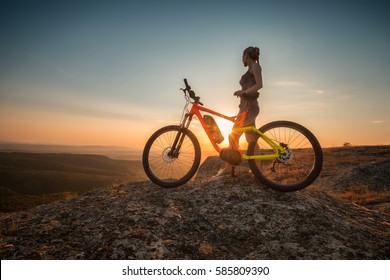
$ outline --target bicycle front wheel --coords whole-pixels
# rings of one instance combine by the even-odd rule
[[[178,126],[167,126],[155,132],[146,143],[143,153],[143,165],[146,175],[157,185],[168,188],[173,187],[177,187],[189,181],[195,174],[200,164],[201,152],[199,142],[192,132],[185,128],[183,129]],[[175,147],[173,147],[175,140],[178,140]]]
[[[256,178],[262,183],[276,190],[285,192],[300,190],[310,185],[318,176],[322,168],[323,160],[323,155],[321,147],[315,136],[306,128],[296,123],[287,121],[275,121],[267,124],[260,128],[259,130],[274,142],[286,148],[286,153],[280,155],[277,159],[269,160],[249,160],[248,162],[251,169]],[[250,143],[248,147],[248,155],[259,155],[272,154],[274,152],[261,136],[254,142]]]

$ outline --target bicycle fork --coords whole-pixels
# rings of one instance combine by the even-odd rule
[[[175,138],[170,151],[168,152],[168,156],[172,158],[178,158],[180,151],[182,145],[185,137],[185,135],[183,132],[186,128],[187,130],[192,120],[193,114],[186,113],[180,125],[180,129]]]

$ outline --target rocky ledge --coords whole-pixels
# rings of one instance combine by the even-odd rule
[[[243,166],[237,178],[226,177],[216,181],[209,180],[212,170],[208,166],[213,166],[213,173],[221,164],[218,159],[208,158],[200,170],[197,179],[181,187],[173,189],[164,189],[156,186],[149,182],[143,182],[96,190],[70,200],[55,204],[44,205],[30,211],[4,214],[0,218],[0,255],[3,259],[390,259],[390,215],[383,212],[370,210],[355,204],[343,202],[324,193],[316,186],[294,193],[281,193],[259,185]]]

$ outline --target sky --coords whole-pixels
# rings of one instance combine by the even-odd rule
[[[256,123],[259,127],[267,122],[284,119],[300,123],[312,131],[324,147],[342,146],[346,142],[356,145],[390,145],[390,23],[386,1],[264,1],[260,0],[192,1],[38,1],[15,1],[2,1],[0,11],[0,141],[48,144],[121,146],[142,149],[149,136],[160,127],[179,123],[185,101],[180,90],[186,77],[205,106],[228,115],[237,114],[239,100],[232,94],[239,89],[239,79],[246,71],[241,59],[243,50],[249,46],[259,46],[264,85],[259,100],[261,111]],[[194,121],[191,129],[202,138],[198,122]],[[231,124],[221,123],[222,131],[227,134]]]

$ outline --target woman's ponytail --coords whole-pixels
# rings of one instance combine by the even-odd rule
[[[248,54],[250,58],[258,63],[259,63],[260,49],[257,47],[249,46],[251,47],[249,47],[244,50],[244,54]]]

